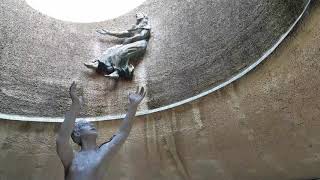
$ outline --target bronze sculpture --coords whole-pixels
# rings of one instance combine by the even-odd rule
[[[149,24],[148,17],[142,13],[137,13],[136,16],[137,21],[135,25],[131,29],[121,32],[110,32],[106,30],[102,29],[96,31],[103,35],[109,35],[114,36],[120,38],[125,38],[123,44],[114,46],[107,49],[100,58],[84,64],[87,67],[103,74],[107,77],[115,79],[122,77],[128,79],[132,79],[134,70],[134,66],[131,64],[129,64],[129,60],[135,59],[142,56],[145,52],[147,47],[148,42],[147,42],[150,37],[150,32],[151,28]]]
[[[134,66],[128,63],[130,59],[137,59],[135,58],[140,57],[144,54],[147,47],[147,41],[145,40],[140,40],[142,41],[137,41],[129,44],[121,45],[117,45],[109,48],[104,52],[100,58],[84,64],[87,68],[93,69],[100,73],[104,74],[107,77],[114,78],[112,79],[117,79],[120,77],[127,78],[125,79],[129,79],[133,78]]]
[[[136,16],[136,24],[134,25],[128,30],[121,32],[111,32],[104,29],[98,30],[96,31],[99,33],[103,35],[109,35],[114,36],[120,38],[125,38],[123,42],[123,44],[127,44],[141,40],[148,40],[150,37],[150,33],[151,27],[149,23],[148,17],[145,14],[141,13],[137,13]]]
[[[136,92],[129,95],[129,104],[128,111],[118,131],[108,142],[104,143],[98,147],[96,141],[98,133],[92,123],[83,120],[76,122],[76,117],[79,113],[81,104],[80,100],[76,93],[76,84],[73,82],[70,88],[70,96],[72,100],[72,104],[69,111],[65,115],[65,119],[61,126],[56,140],[57,148],[57,152],[61,160],[64,167],[65,180],[101,180],[106,173],[104,168],[109,164],[112,158],[120,148],[127,138],[128,137],[132,127],[134,117],[139,104],[145,96],[145,92],[143,87],[141,88],[138,87]],[[70,135],[75,143],[82,147],[81,148],[80,152],[74,153],[69,141]]]

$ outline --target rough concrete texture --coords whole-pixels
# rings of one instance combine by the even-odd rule
[[[234,83],[216,92],[197,100],[170,110],[144,116],[137,118],[130,136],[113,162],[105,179],[139,180],[300,180],[320,177],[320,106],[319,88],[320,84],[320,1],[314,1],[308,14],[294,31],[267,61],[261,64],[247,75]],[[0,125],[0,179],[39,180],[63,180],[63,170],[55,151],[54,139],[59,124],[51,123],[38,123],[1,120]],[[96,122],[100,134],[99,142],[109,138],[122,121],[115,121]]]
[[[24,0],[0,0],[0,102],[0,113],[32,116],[42,116],[61,117],[70,102],[67,91],[72,80],[77,80],[80,86],[80,92],[86,100],[83,116],[99,116],[109,114],[120,114],[125,112],[125,107],[128,92],[135,89],[138,85],[147,87],[148,96],[144,101],[141,110],[154,109],[192,97],[213,87],[235,75],[261,57],[280,37],[296,19],[304,7],[306,0],[270,0],[266,1],[256,0],[222,0],[218,1],[204,0],[173,1],[169,0],[149,0],[132,12],[113,20],[98,23],[84,24],[68,23],[45,16],[28,6]],[[152,28],[152,36],[145,57],[137,66],[133,81],[122,81],[116,82],[97,75],[83,66],[84,62],[100,56],[105,49],[120,42],[111,37],[98,37],[94,30],[98,28],[114,30],[122,30],[130,27],[135,22],[134,13],[138,11],[145,12],[150,17]]]

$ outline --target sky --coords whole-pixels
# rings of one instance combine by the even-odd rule
[[[115,18],[120,16],[130,11],[143,3],[146,0],[26,0],[27,3],[33,8],[39,11],[44,14],[57,19],[65,21],[85,23],[96,22],[102,21]]]

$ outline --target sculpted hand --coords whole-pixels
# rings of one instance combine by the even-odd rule
[[[109,34],[109,32],[103,29],[96,30],[97,33],[104,35]]]
[[[137,87],[137,89],[135,93],[130,93],[129,96],[129,101],[130,105],[138,106],[138,105],[142,100],[145,97],[146,93],[144,89],[144,87]]]
[[[77,94],[76,88],[76,84],[74,81],[70,87],[69,92],[69,93],[72,100],[72,105],[78,110],[80,110],[81,104],[81,102]]]

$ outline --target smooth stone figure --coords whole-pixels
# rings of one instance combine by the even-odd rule
[[[129,95],[129,104],[128,111],[117,133],[108,141],[99,146],[98,147],[96,141],[98,134],[96,129],[92,123],[83,120],[75,122],[76,118],[80,111],[80,100],[76,93],[76,85],[74,82],[70,88],[70,95],[72,100],[72,104],[69,111],[66,112],[64,121],[61,126],[56,140],[57,148],[57,152],[61,160],[64,167],[65,180],[102,180],[106,173],[106,167],[110,164],[111,160],[115,155],[127,138],[128,137],[132,127],[134,117],[139,104],[145,96],[144,88],[137,88],[136,92]],[[81,148],[80,152],[74,153],[71,144],[69,143],[70,135],[73,141],[78,144]]]
[[[87,68],[93,69],[100,73],[104,74],[107,77],[114,78],[112,79],[117,79],[120,77],[128,79],[132,79],[134,70],[134,66],[128,63],[130,62],[128,61],[136,59],[139,57],[143,56],[146,50],[147,46],[147,41],[145,40],[141,40],[129,44],[117,45],[109,48],[104,52],[100,58],[84,64]]]
[[[147,16],[142,13],[138,13],[136,14],[136,18],[137,20],[135,25],[134,25],[128,30],[121,32],[111,32],[104,29],[98,30],[96,31],[99,33],[103,35],[107,35],[114,36],[120,38],[124,38],[123,44],[127,44],[138,41],[143,40],[148,40],[150,37],[151,26],[149,25],[149,21]]]

